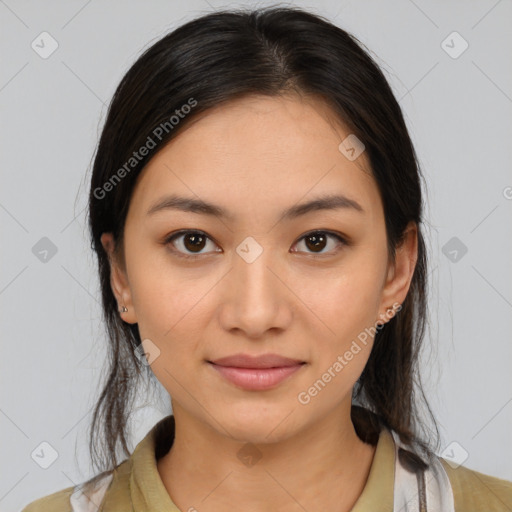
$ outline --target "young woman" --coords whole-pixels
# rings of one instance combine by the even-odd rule
[[[422,227],[421,174],[399,105],[380,69],[354,37],[320,17],[296,8],[269,8],[264,10],[215,12],[185,24],[150,47],[129,70],[115,92],[96,153],[90,191],[89,216],[92,244],[98,259],[104,314],[110,342],[110,371],[92,420],[91,457],[96,460],[95,438],[104,446],[96,477],[31,503],[24,512],[105,511],[281,511],[497,511],[512,509],[512,483],[452,464],[434,454],[439,450],[439,434],[428,405],[431,427],[419,413],[422,391],[417,363],[426,321],[427,266]],[[173,413],[156,424],[130,455],[125,439],[130,405],[140,377],[154,377],[169,391]],[[125,460],[119,463],[117,448],[122,447]]]

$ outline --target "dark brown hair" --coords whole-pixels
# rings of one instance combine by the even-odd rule
[[[218,11],[192,20],[166,35],[141,54],[122,79],[111,101],[94,159],[89,196],[89,225],[92,247],[97,257],[104,318],[109,342],[108,374],[93,414],[90,433],[91,460],[101,470],[110,470],[118,464],[117,451],[120,444],[122,456],[129,455],[126,429],[139,379],[153,377],[150,367],[142,363],[134,352],[141,343],[138,326],[122,322],[110,282],[110,263],[100,240],[102,233],[112,231],[116,246],[116,256],[123,262],[123,228],[137,177],[152,156],[201,113],[234,99],[253,94],[275,96],[293,92],[322,99],[337,119],[362,141],[383,203],[389,254],[393,258],[408,223],[414,220],[418,229],[418,259],[408,294],[399,313],[377,331],[371,355],[354,389],[352,417],[359,435],[368,438],[357,404],[372,412],[368,416],[398,433],[402,441],[415,444],[429,454],[438,448],[439,434],[434,417],[423,392],[419,371],[419,357],[426,326],[427,261],[422,229],[423,205],[420,168],[401,110],[384,75],[365,47],[355,37],[321,17],[299,8],[272,7],[250,11],[240,10]],[[149,154],[132,156],[140,147],[152,145]],[[422,419],[420,400],[425,404],[429,417]],[[434,432],[427,429],[425,419],[433,422]]]

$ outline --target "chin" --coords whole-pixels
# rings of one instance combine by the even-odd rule
[[[221,423],[233,438],[238,441],[256,444],[267,444],[280,441],[290,436],[291,432],[294,428],[296,418],[294,413],[289,413],[295,409],[293,405],[287,407],[282,404],[277,404],[273,406],[266,404],[259,407],[254,403],[250,404],[245,403],[239,407],[231,405],[230,410],[223,414]]]

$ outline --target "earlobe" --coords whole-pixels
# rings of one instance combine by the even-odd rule
[[[125,271],[120,266],[114,253],[115,244],[112,233],[103,233],[101,236],[101,242],[109,259],[110,267],[110,284],[118,305],[118,309],[123,320],[128,323],[137,323],[134,310],[131,299],[131,293]]]
[[[405,229],[402,241],[396,248],[394,262],[390,262],[386,282],[382,291],[381,304],[381,312],[380,316],[385,315],[391,304],[403,304],[408,293],[414,272],[418,256],[417,251],[417,227],[415,222],[411,221]]]

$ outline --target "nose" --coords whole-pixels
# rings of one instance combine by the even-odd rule
[[[256,339],[264,337],[267,331],[282,331],[289,327],[293,317],[293,295],[287,286],[284,266],[278,264],[271,256],[272,250],[266,249],[253,261],[249,258],[235,254],[233,258],[233,265],[223,281],[224,291],[220,314],[220,323],[226,331],[242,333],[247,338]]]

